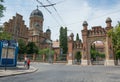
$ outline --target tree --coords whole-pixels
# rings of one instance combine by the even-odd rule
[[[79,51],[75,54],[75,57],[77,60],[78,63],[80,59],[81,61],[81,52]]]
[[[0,32],[0,39],[3,40],[1,39],[10,40],[12,37],[12,35],[6,32]]]
[[[81,40],[79,38],[79,34],[77,33],[76,37],[76,41],[77,41]]]
[[[95,61],[98,59],[99,61],[99,58],[104,59],[105,58],[105,54],[101,53],[96,49],[95,45],[94,43],[91,47],[90,54],[91,54],[91,58],[94,62]]]
[[[17,53],[22,54],[26,53],[26,46],[25,42],[21,39],[18,40],[19,48],[19,52]]]
[[[120,48],[120,22],[117,22],[119,23],[115,26],[116,27],[108,31],[108,35],[111,39],[112,38],[113,49],[114,53],[116,59],[118,59],[118,57],[120,57],[120,56],[117,56],[120,55],[120,53],[119,55],[118,52]]]
[[[96,55],[95,44],[91,46],[90,55],[91,53],[91,59],[96,60]]]
[[[4,8],[3,4],[0,4],[0,18],[4,16],[3,13],[4,9],[5,11],[5,6]],[[3,3],[4,1],[5,0],[0,0],[0,3]]]
[[[54,51],[48,48],[44,48],[46,49],[39,50],[38,54],[40,55],[44,55],[42,54],[46,55],[46,60],[50,55],[53,59]]]
[[[67,33],[67,27],[65,27],[64,32],[65,33],[64,40],[64,48],[63,49],[65,50],[62,52],[66,54],[68,50],[68,46]]]
[[[26,46],[25,42],[21,39],[19,39],[18,42],[19,46],[18,47],[19,49],[18,54],[18,58],[19,60],[23,59],[24,55],[26,52]]]
[[[34,42],[29,42],[26,47],[26,53],[28,54],[32,54],[36,53],[37,55],[38,51],[38,48],[35,44]]]
[[[62,26],[60,29],[60,34],[59,39],[60,43],[60,47],[63,51],[63,54],[66,54],[68,49],[67,40],[67,27],[63,28]]]
[[[119,58],[120,60],[120,50],[117,50],[116,55],[118,60]]]

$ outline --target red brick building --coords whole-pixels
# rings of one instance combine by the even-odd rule
[[[12,19],[9,19],[9,21],[4,23],[4,30],[9,33],[12,34],[13,38],[13,39],[17,40],[22,39],[27,43],[28,41],[31,42],[35,42],[35,44],[41,49],[46,48],[50,45],[45,41],[47,40],[51,40],[51,30],[49,29],[46,30],[46,32],[43,32],[43,26],[44,18],[42,12],[38,9],[36,9],[32,11],[30,15],[30,19],[28,20],[30,20],[29,25],[29,27],[26,26],[24,22],[26,21],[23,20],[23,16],[17,13],[15,17],[14,15]]]
[[[5,31],[11,34],[13,38],[13,39],[18,40],[19,39],[23,39],[26,43],[28,40],[28,28],[25,24],[24,22],[26,21],[23,20],[23,16],[17,13],[15,17],[14,15],[12,19],[9,19],[9,21],[4,23],[4,31]]]

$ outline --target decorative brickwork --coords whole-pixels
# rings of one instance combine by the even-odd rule
[[[105,45],[105,55],[106,59],[105,57],[105,63],[103,64],[108,65],[114,65],[114,57],[113,53],[112,42],[110,37],[108,37],[107,32],[114,27],[111,26],[111,24],[112,20],[109,18],[107,18],[106,21],[106,26],[107,27],[103,28],[100,26],[95,26],[91,28],[93,29],[87,30],[87,27],[88,25],[86,21],[84,21],[83,26],[83,30],[81,31],[82,33],[83,43],[82,58],[82,63],[80,64],[85,65],[91,65],[91,59],[90,50],[91,46],[94,41],[102,41]]]
[[[95,26],[91,28],[93,29],[88,30],[88,26],[87,28],[88,24],[87,21],[84,21],[83,24],[83,30],[81,31],[82,33],[82,38],[83,42],[79,41],[75,41],[73,40],[74,36],[73,33],[69,36],[68,43],[68,54],[67,56],[68,64],[73,64],[73,60],[75,60],[75,54],[78,50],[79,51],[82,53],[81,65],[91,65],[91,56],[90,51],[92,43],[96,41],[102,41],[104,45],[105,59],[104,65],[114,65],[114,56],[113,52],[112,41],[110,37],[108,37],[107,32],[114,27],[111,26],[111,24],[112,20],[109,18],[107,18],[106,21],[106,26],[107,27],[103,28],[100,26]]]
[[[4,23],[4,31],[8,32],[8,33],[12,34],[13,38],[13,39],[18,40],[19,39],[23,39],[26,43],[28,39],[28,28],[24,23],[23,17],[19,14],[17,13],[15,17],[14,15],[12,19],[9,19],[9,21]]]

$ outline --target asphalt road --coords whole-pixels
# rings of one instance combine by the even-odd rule
[[[72,65],[56,64],[47,64],[37,63],[33,63],[32,66],[34,66],[38,68],[38,71],[34,73],[20,75],[5,77],[0,78],[0,82],[120,82],[120,67],[118,66],[112,66],[114,67],[110,66],[108,67],[100,65],[98,66],[88,66]]]

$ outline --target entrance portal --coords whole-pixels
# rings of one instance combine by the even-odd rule
[[[83,23],[83,27],[82,34],[83,44],[82,57],[81,64],[84,65],[92,65],[91,58],[90,49],[91,51],[91,44],[96,41],[102,41],[104,44],[105,56],[105,60],[104,65],[115,65],[114,62],[114,57],[113,53],[112,40],[109,36],[108,38],[107,32],[114,27],[111,26],[111,24],[112,20],[109,18],[107,18],[106,21],[106,26],[107,27],[103,28],[100,26],[95,26],[91,28],[93,29],[88,30],[87,28],[88,24],[85,20]]]
[[[91,57],[90,55],[91,59],[91,64],[94,65],[104,65],[105,55],[105,47],[103,42],[101,41],[96,41],[92,43],[91,46],[90,53]]]

